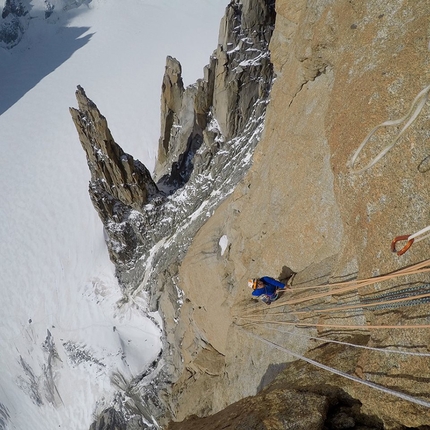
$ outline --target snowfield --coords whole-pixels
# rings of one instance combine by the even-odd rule
[[[0,161],[0,264],[2,276],[0,282],[0,429],[87,429],[96,414],[116,401],[118,388],[111,380],[120,374],[127,382],[146,374],[160,353],[162,330],[160,316],[148,312],[143,291],[127,302],[123,301],[104,242],[102,226],[88,196],[89,170],[67,107],[76,105],[73,92],[80,84],[106,117],[114,137],[124,150],[141,160],[151,171],[154,165],[159,135],[161,86],[166,56],[171,55],[181,61],[186,86],[203,76],[203,68],[216,45],[219,25],[227,0],[94,0],[77,8],[62,11],[65,0],[49,1],[55,7],[52,15],[45,19],[45,1],[32,0],[29,26],[20,43],[11,50],[0,49],[0,142],[2,154]]]

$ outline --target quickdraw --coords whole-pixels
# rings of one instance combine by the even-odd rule
[[[396,252],[398,256],[402,255],[411,247],[414,242],[414,238],[410,239],[409,240],[410,235],[402,235],[394,238],[391,243],[391,250],[392,252]],[[398,251],[397,252],[396,246],[397,242],[401,241],[405,241],[406,239],[407,241],[406,245],[403,248]]]
[[[422,240],[430,236],[430,234],[426,234],[426,235],[422,237],[418,237],[430,231],[430,226],[428,226],[411,235],[404,235],[398,236],[393,239],[391,243],[391,250],[392,252],[396,252],[399,256],[404,254],[412,245],[415,242],[417,242]],[[396,249],[396,244],[400,241],[407,241],[406,245],[400,250],[398,252]]]

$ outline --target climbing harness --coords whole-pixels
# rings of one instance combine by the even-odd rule
[[[356,174],[362,173],[370,168],[375,164],[394,147],[400,138],[409,127],[413,123],[420,113],[428,99],[430,91],[430,84],[420,92],[415,98],[407,114],[399,119],[386,121],[378,125],[371,130],[362,142],[352,157],[350,163],[351,173]],[[407,120],[406,124],[403,127],[392,142],[387,146],[363,168],[354,170],[354,166],[361,151],[378,129],[383,127],[396,126],[400,124]]]
[[[278,294],[276,293],[275,293],[271,295],[267,294],[261,294],[259,297],[260,300],[266,304],[269,305],[278,298]]]

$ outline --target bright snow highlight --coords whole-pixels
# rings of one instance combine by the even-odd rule
[[[171,54],[182,63],[187,85],[201,77],[203,68],[216,45],[219,22],[227,2],[196,0],[95,0],[76,9],[61,11],[61,0],[49,2],[58,6],[46,21],[44,15],[45,1],[33,0],[29,27],[21,42],[10,51],[0,49],[0,140],[3,155],[0,160],[0,238],[1,292],[0,311],[3,320],[0,329],[0,402],[7,410],[0,408],[0,430],[6,417],[6,427],[21,430],[89,428],[95,414],[113,403],[117,388],[111,381],[121,374],[128,382],[145,373],[158,355],[161,347],[160,316],[148,314],[144,292],[124,303],[105,246],[101,223],[87,195],[89,175],[84,154],[68,111],[68,106],[75,106],[74,92],[77,84],[82,85],[107,118],[114,138],[124,149],[153,169],[159,133],[161,84],[166,56]]]

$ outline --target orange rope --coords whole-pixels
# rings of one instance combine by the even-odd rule
[[[430,266],[430,259],[424,261],[408,267],[392,272],[391,273],[370,278],[366,278],[361,280],[355,280],[335,283],[320,285],[304,287],[295,287],[291,290],[287,291],[298,291],[311,289],[322,288],[329,288],[348,285],[353,284],[359,284],[371,281],[370,283],[374,283],[379,282],[396,277],[405,275],[409,274],[422,273],[420,269]],[[430,270],[430,268],[423,271],[425,272]]]
[[[330,327],[335,328],[358,329],[409,329],[426,328],[430,328],[430,324],[416,325],[350,325],[328,324],[308,323],[292,322],[261,320],[244,317],[236,317],[240,319],[253,321],[257,322],[270,324],[289,325],[311,327]],[[252,324],[252,322],[248,323],[243,324]]]
[[[343,283],[333,284],[326,286],[304,287],[307,288],[331,288],[334,286],[338,286],[345,285],[345,287],[335,289],[335,290],[312,295],[297,299],[292,299],[274,304],[271,304],[271,309],[282,306],[296,304],[311,300],[347,292],[359,289],[372,284],[402,276],[430,272],[430,268],[425,266],[430,265],[430,259],[417,264],[408,268],[397,271],[390,274],[366,279],[359,281],[351,281]],[[287,291],[294,293],[295,288]],[[258,311],[264,310],[259,307]]]
[[[390,304],[418,299],[430,297],[430,293],[418,295],[386,301],[375,302],[362,304],[358,304],[349,306],[340,306],[331,308],[321,309],[309,310],[293,311],[287,313],[291,314],[299,314],[321,312],[326,312],[341,311],[360,308],[370,307],[379,305]],[[285,313],[271,313],[271,315],[280,315]]]

